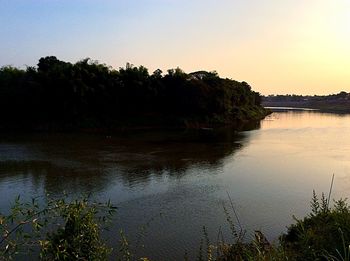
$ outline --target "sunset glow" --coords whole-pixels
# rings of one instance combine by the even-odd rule
[[[60,0],[51,1],[39,0],[0,0],[0,65],[33,66],[39,58],[48,55],[54,55],[61,59],[74,62],[86,57],[105,62],[117,69],[129,62],[136,65],[144,65],[152,71],[158,68],[165,70],[178,66],[187,72],[199,70],[216,70],[222,76],[250,83],[256,91],[266,95],[291,93],[302,94],[325,94],[349,91],[350,81],[350,2],[346,0],[312,0],[308,1],[294,0],[277,1],[273,0],[227,1],[201,0],[169,0],[113,1],[105,0],[101,1],[85,0],[74,1]]]

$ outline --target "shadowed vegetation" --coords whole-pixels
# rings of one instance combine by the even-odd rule
[[[40,59],[37,67],[28,67],[24,70],[8,66],[0,68],[0,115],[2,120],[0,128],[53,129],[97,128],[144,127],[162,127],[166,126],[179,127],[201,127],[233,124],[238,122],[263,118],[267,113],[265,109],[260,106],[261,98],[259,93],[252,91],[250,86],[245,82],[239,82],[229,79],[220,78],[216,72],[209,72],[201,71],[188,74],[178,68],[169,70],[164,75],[160,69],[150,74],[144,66],[135,67],[128,63],[125,68],[115,70],[108,66],[89,59],[82,60],[74,64],[62,61],[53,56]]]

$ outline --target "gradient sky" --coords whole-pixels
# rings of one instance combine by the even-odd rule
[[[250,83],[255,90],[265,94],[283,94],[287,93],[306,94],[323,94],[336,93],[342,90],[350,92],[350,0],[344,0],[107,0],[0,0],[0,65],[12,65],[21,67],[35,65],[40,57],[54,55],[63,60],[73,62],[88,57],[118,68],[129,62],[135,65],[145,65],[151,72],[158,68],[164,70],[178,66],[187,72],[198,70],[216,70],[222,76]]]

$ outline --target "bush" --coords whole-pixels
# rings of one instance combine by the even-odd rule
[[[9,215],[0,215],[0,258],[9,259],[15,258],[16,256],[33,255],[42,260],[106,260],[111,249],[104,244],[100,236],[100,232],[115,210],[115,207],[108,202],[104,204],[91,202],[86,198],[69,202],[62,199],[55,200],[51,199],[47,201],[44,207],[40,207],[37,199],[33,199],[31,203],[22,203],[18,197]]]
[[[344,260],[344,256],[346,256],[348,251],[348,247],[350,243],[350,208],[344,199],[341,199],[335,202],[333,208],[330,208],[328,200],[323,195],[319,201],[314,191],[311,203],[311,212],[308,216],[301,220],[296,219],[296,224],[289,226],[287,233],[281,237],[281,243],[286,250],[297,260],[327,260],[338,257],[340,260]]]
[[[307,215],[304,219],[299,219],[295,218],[296,223],[289,226],[287,233],[282,235],[278,244],[270,244],[263,234],[259,231],[255,231],[255,237],[250,243],[243,240],[236,231],[233,222],[226,209],[228,223],[229,223],[233,237],[233,244],[223,242],[211,248],[217,249],[218,254],[216,260],[221,261],[231,261],[235,260],[239,261],[248,260],[317,260],[350,261],[350,208],[346,202],[346,199],[335,200],[333,208],[329,206],[329,202],[322,193],[320,200],[313,191],[313,197],[311,201],[311,213]]]

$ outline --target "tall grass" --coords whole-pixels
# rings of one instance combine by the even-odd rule
[[[130,243],[125,233],[121,231],[119,237],[119,248],[116,255],[112,257],[111,250],[99,235],[105,223],[116,210],[109,202],[104,204],[91,202],[86,199],[67,201],[63,199],[55,200],[49,200],[45,206],[40,206],[36,199],[29,203],[22,203],[18,196],[9,215],[0,215],[0,260],[16,259],[19,255],[38,258],[42,260],[120,260],[124,261],[143,260],[150,260],[145,257],[140,258],[132,252]],[[320,197],[313,191],[310,203],[310,213],[302,219],[295,218],[295,223],[290,225],[286,233],[280,236],[279,241],[273,244],[265,237],[262,231],[255,231],[252,240],[246,241],[246,234],[230,196],[228,206],[223,206],[231,237],[228,241],[224,240],[222,229],[218,231],[216,242],[211,241],[206,227],[201,228],[203,234],[195,260],[201,261],[231,261],[256,260],[260,261],[271,260],[317,260],[350,261],[350,208],[345,199],[336,200],[330,205],[331,189],[327,196],[322,193]],[[190,260],[186,253],[183,260]]]

